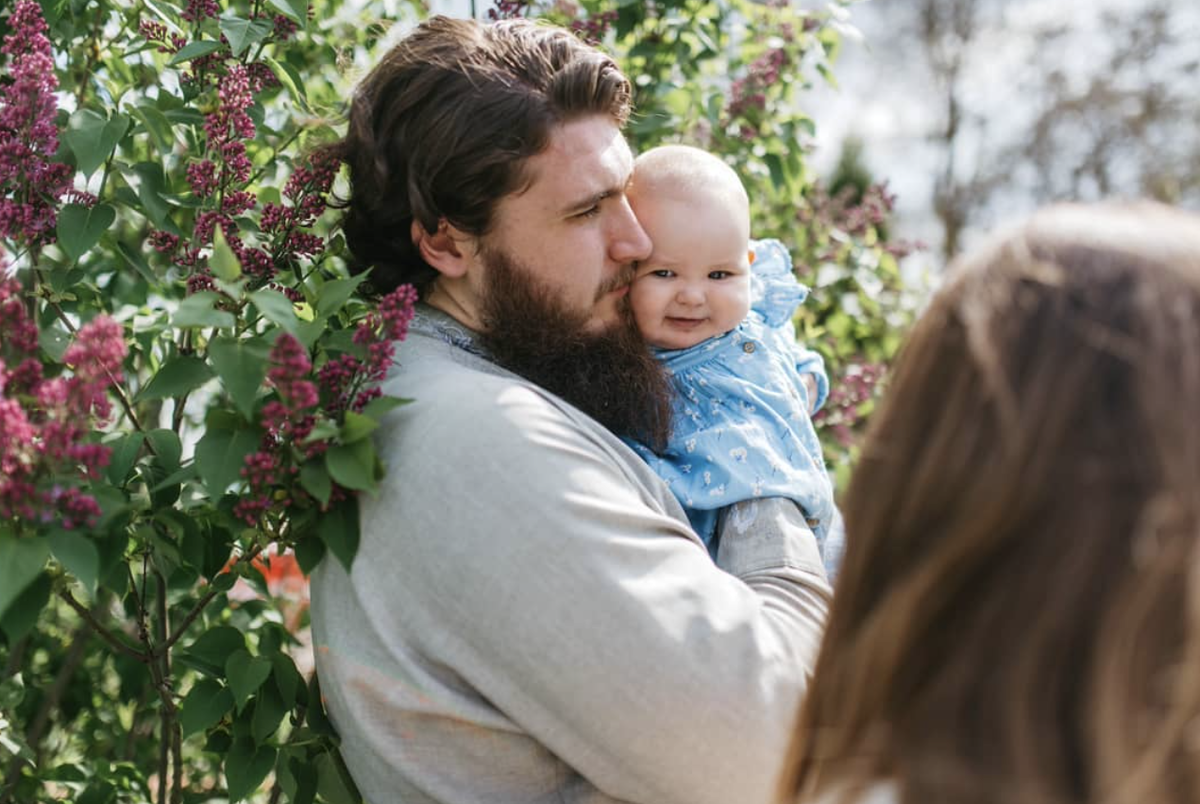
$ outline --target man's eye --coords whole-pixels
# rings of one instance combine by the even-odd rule
[[[599,205],[595,205],[581,212],[577,213],[574,217],[582,219],[591,218],[599,214],[600,210]]]

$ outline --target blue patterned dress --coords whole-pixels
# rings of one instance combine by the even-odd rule
[[[666,450],[661,455],[634,441],[630,445],[667,484],[686,510],[693,527],[715,556],[713,537],[720,508],[754,497],[788,497],[798,503],[818,539],[827,567],[834,569],[837,561],[825,544],[832,525],[840,541],[840,523],[819,442],[809,414],[810,401],[800,375],[812,374],[819,389],[813,410],[824,403],[829,387],[820,355],[797,344],[791,315],[808,294],[792,273],[791,257],[779,241],[764,240],[751,243],[756,257],[752,265],[751,311],[735,329],[684,350],[655,350],[670,373],[675,393],[673,433]]]

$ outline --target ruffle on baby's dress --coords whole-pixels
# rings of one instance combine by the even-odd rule
[[[759,314],[768,326],[777,327],[789,322],[797,307],[808,296],[808,288],[800,284],[794,275],[791,257],[785,246],[780,241],[773,239],[751,241],[750,246],[755,255],[751,268],[751,309]]]

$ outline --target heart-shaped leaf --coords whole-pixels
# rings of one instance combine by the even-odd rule
[[[239,712],[243,709],[247,701],[263,684],[270,675],[271,665],[267,659],[251,656],[246,650],[240,650],[230,654],[225,663],[226,676]]]
[[[252,740],[243,738],[235,741],[227,754],[225,768],[229,801],[233,804],[247,797],[258,787],[274,765],[276,757],[276,750],[267,746],[256,747]]]
[[[129,127],[130,118],[119,113],[108,119],[91,110],[83,109],[76,112],[71,116],[64,138],[76,158],[76,165],[79,171],[90,177],[95,170],[107,160]]]
[[[57,232],[58,243],[72,260],[77,260],[96,244],[105,231],[112,225],[116,216],[115,210],[107,204],[98,204],[90,208],[75,204],[68,204],[59,213]]]

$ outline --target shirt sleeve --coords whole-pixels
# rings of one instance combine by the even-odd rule
[[[373,541],[372,531],[404,529],[407,545],[401,554],[361,553],[354,569],[355,583],[381,590],[374,616],[421,623],[427,638],[418,648],[449,667],[512,722],[615,800],[692,803],[769,802],[790,736],[796,707],[813,667],[830,594],[813,538],[792,502],[777,499],[739,505],[724,520],[719,569],[679,518],[667,515],[631,468],[621,444],[588,431],[533,390],[514,386],[491,406],[466,399],[462,415],[433,417],[383,450],[403,449],[410,459],[405,471],[390,471],[379,496],[364,512],[364,547]],[[431,457],[422,471],[410,463],[419,454]]]

